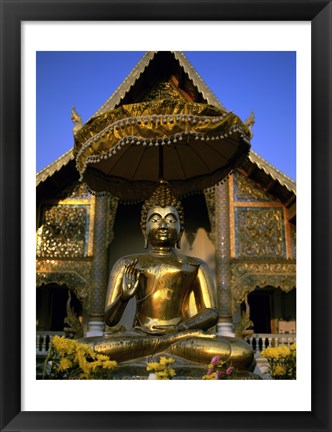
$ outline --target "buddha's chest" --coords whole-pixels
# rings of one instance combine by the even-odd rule
[[[141,275],[141,284],[138,294],[138,299],[149,298],[149,301],[158,303],[175,301],[180,303],[192,289],[197,275],[197,267],[191,265],[179,263],[165,262],[160,263],[156,262],[147,269],[144,269]]]

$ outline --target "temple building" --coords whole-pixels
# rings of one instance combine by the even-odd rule
[[[254,152],[250,151],[247,160],[222,183],[182,199],[185,215],[185,229],[181,243],[181,253],[198,257],[206,261],[214,278],[219,311],[218,334],[246,338],[258,353],[265,345],[295,341],[296,326],[296,183]],[[37,354],[43,355],[53,334],[68,334],[72,336],[99,335],[114,329],[105,328],[103,319],[108,276],[114,263],[123,255],[144,252],[144,241],[140,227],[140,212],[142,203],[128,204],[111,195],[94,195],[84,182],[80,182],[73,151],[70,150],[37,174],[36,280],[37,318]],[[169,97],[223,107],[181,52],[147,52],[116,91],[94,115],[102,114],[121,105]],[[135,303],[131,301],[119,325],[129,328],[135,311]],[[74,135],[81,126],[79,116],[74,115]]]

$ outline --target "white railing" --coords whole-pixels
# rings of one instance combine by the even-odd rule
[[[36,336],[36,354],[42,356],[46,356],[52,339],[55,335],[64,336],[65,334],[64,332],[48,331],[37,331]]]
[[[272,334],[258,333],[251,336],[245,339],[252,347],[255,353],[255,357],[259,357],[261,351],[268,347],[286,346],[290,346],[292,344],[296,341],[296,334]]]

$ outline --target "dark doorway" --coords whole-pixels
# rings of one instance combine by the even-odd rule
[[[56,284],[49,284],[37,288],[37,331],[63,331],[65,325],[64,320],[67,314],[66,310],[66,306],[68,298],[68,288],[65,286],[60,286]],[[71,305],[78,317],[82,315],[82,306],[80,302],[73,291],[71,291]]]
[[[254,291],[248,295],[248,300],[250,308],[250,318],[254,324],[254,333],[271,333],[271,292],[266,292]]]

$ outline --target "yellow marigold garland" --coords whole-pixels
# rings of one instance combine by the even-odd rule
[[[159,362],[151,362],[147,363],[147,368],[146,368],[148,372],[154,372],[159,380],[168,380],[173,378],[176,374],[175,370],[169,366],[175,362],[174,358],[160,357]]]
[[[70,339],[59,336],[54,336],[52,340],[47,358],[45,362],[44,375],[44,379],[98,379],[109,378],[109,374],[118,364],[113,361],[106,355],[95,353],[89,345],[80,343],[75,340]]]
[[[296,342],[289,347],[287,346],[269,347],[261,352],[261,356],[267,359],[269,364],[269,373],[273,379],[284,379],[289,380],[296,379]]]

